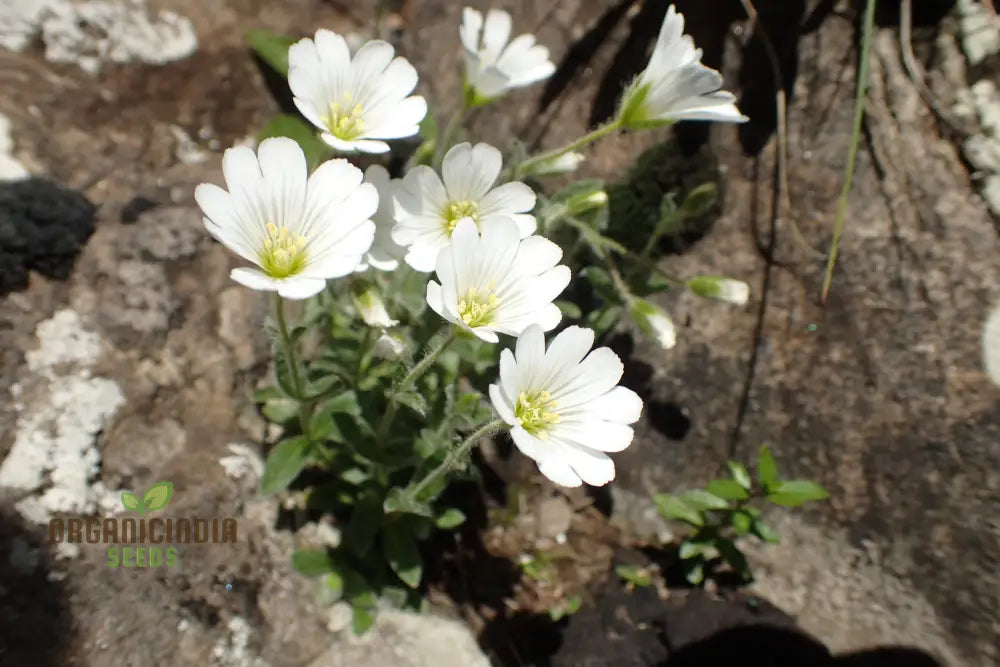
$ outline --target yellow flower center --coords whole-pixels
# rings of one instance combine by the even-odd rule
[[[478,216],[478,206],[476,202],[464,200],[464,201],[451,202],[445,208],[442,215],[445,220],[445,229],[448,235],[450,236],[458,222],[464,218],[471,218],[478,225],[479,221]]]
[[[346,93],[342,104],[336,101],[330,104],[329,113],[326,119],[326,124],[331,134],[342,140],[348,141],[356,139],[362,135],[366,128],[364,121],[362,108],[360,104],[351,105],[352,93]]]
[[[260,254],[260,264],[263,270],[271,277],[281,279],[301,272],[305,267],[307,262],[306,239],[300,235],[292,234],[284,225],[280,229],[273,223],[267,223],[267,230],[268,236],[264,241],[262,250]]]
[[[466,293],[465,297],[460,299],[457,305],[457,309],[459,316],[465,324],[471,328],[491,325],[494,319],[495,313],[500,304],[500,300],[491,290],[487,296],[480,296],[478,288],[470,288]]]
[[[531,434],[542,439],[547,438],[547,431],[550,426],[561,421],[560,415],[553,411],[558,405],[547,391],[530,393],[520,392],[514,409],[515,417],[523,428]]]

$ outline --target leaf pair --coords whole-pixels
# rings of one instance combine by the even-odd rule
[[[141,516],[149,512],[160,511],[168,505],[173,493],[173,484],[168,481],[159,481],[147,490],[141,498],[128,491],[123,492],[121,497],[124,508],[131,511],[137,511]]]

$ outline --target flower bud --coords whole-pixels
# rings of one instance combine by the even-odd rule
[[[664,311],[645,299],[635,298],[630,302],[630,314],[639,329],[649,336],[655,339],[663,349],[672,349],[676,343],[676,332],[673,322]]]
[[[687,286],[692,293],[705,298],[710,298],[738,305],[743,305],[747,303],[749,295],[749,287],[745,282],[721,276],[698,276],[688,281]]]
[[[571,215],[580,215],[587,212],[607,206],[608,202],[608,194],[602,189],[589,192],[581,193],[573,196],[566,202],[567,212]]]
[[[399,322],[390,318],[383,301],[374,285],[360,283],[352,292],[352,300],[364,322],[369,326],[377,328],[387,328],[393,326]]]
[[[383,333],[376,342],[374,348],[374,353],[379,357],[384,359],[395,360],[401,358],[406,346],[401,340],[387,333]]]
[[[546,176],[563,174],[575,171],[584,160],[584,155],[580,153],[571,151],[549,160],[547,160],[531,168],[527,175],[540,176]]]

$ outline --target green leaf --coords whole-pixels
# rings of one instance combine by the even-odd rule
[[[751,530],[753,523],[752,517],[747,513],[741,510],[733,513],[731,519],[731,523],[736,534],[741,536],[748,534]]]
[[[144,512],[164,510],[171,498],[173,493],[173,484],[168,481],[159,481],[147,490],[143,497],[142,503]]]
[[[582,316],[582,312],[579,306],[572,302],[564,300],[556,300],[554,303],[561,311],[565,319],[574,320],[579,320]]]
[[[422,575],[422,561],[412,534],[404,522],[398,520],[389,522],[382,530],[382,544],[387,561],[392,569],[402,581],[412,588],[418,588]]]
[[[615,567],[615,574],[623,580],[637,587],[646,587],[651,585],[651,579],[649,571],[645,568],[633,565],[619,565]]]
[[[421,417],[427,417],[427,402],[421,394],[414,391],[405,391],[397,394],[396,399],[400,404],[409,408],[414,412]]]
[[[300,398],[297,394],[291,369],[292,368],[287,354],[284,345],[280,343],[276,343],[273,347],[276,380],[280,388],[286,395],[296,399]]]
[[[316,400],[321,399],[334,390],[340,382],[340,378],[334,374],[327,374],[313,380],[308,381],[306,390],[307,400]]]
[[[264,417],[269,421],[275,424],[282,425],[296,419],[299,413],[299,403],[294,399],[287,398],[283,399],[276,399],[268,401],[261,410]]]
[[[344,589],[344,581],[341,575],[335,571],[330,571],[324,577],[324,583],[328,589],[335,598],[339,598],[343,595]]]
[[[440,529],[447,530],[453,529],[464,523],[466,517],[462,511],[456,508],[450,508],[439,514],[435,521],[436,526]]]
[[[289,68],[288,55],[289,48],[297,41],[291,37],[274,34],[264,30],[251,30],[247,32],[246,38],[250,46],[257,55],[274,70],[283,76],[287,77]]]
[[[352,607],[353,616],[352,617],[352,628],[355,634],[360,635],[368,631],[374,623],[375,619],[375,612],[374,608],[356,603]]]
[[[723,559],[744,582],[749,582],[752,578],[749,564],[745,556],[733,542],[728,539],[721,538],[716,541],[716,546]]]
[[[273,137],[286,137],[295,141],[301,148],[305,155],[307,166],[310,170],[319,164],[330,152],[329,148],[317,135],[313,127],[298,117],[288,114],[278,114],[271,119],[258,134],[258,142]]]
[[[589,327],[595,330],[598,336],[603,335],[613,328],[620,318],[623,310],[621,306],[617,305],[609,305],[599,309],[588,313],[586,317],[586,321]]]
[[[371,550],[383,516],[381,504],[373,494],[366,494],[359,499],[352,512],[344,534],[344,543],[357,557],[363,557]]]
[[[775,460],[769,448],[765,445],[761,447],[757,462],[757,473],[758,479],[769,493],[778,483],[778,472]]]
[[[675,496],[667,494],[657,494],[653,498],[658,511],[664,518],[680,520],[698,527],[702,526],[704,522],[702,515],[698,510],[690,506],[681,499]]]
[[[829,497],[828,492],[820,485],[810,481],[800,480],[794,480],[780,483],[767,497],[770,502],[787,507],[796,507],[808,502],[822,500]]]
[[[735,501],[744,500],[748,498],[749,494],[746,489],[737,482],[729,479],[717,479],[709,483],[705,488],[709,493],[726,500]]]
[[[431,508],[427,503],[421,502],[413,498],[401,488],[393,488],[389,492],[383,505],[383,509],[386,514],[395,514],[399,513],[412,514],[429,518],[435,518]]]
[[[262,404],[272,400],[288,398],[287,395],[275,386],[268,386],[255,391],[253,395],[253,401],[257,404]]]
[[[576,197],[585,196],[597,192],[603,191],[605,187],[605,182],[600,179],[584,179],[573,183],[553,195],[551,199],[552,203],[564,203]]]
[[[596,266],[587,266],[580,271],[579,275],[583,276],[590,284],[598,295],[612,303],[618,303],[621,299],[617,289],[609,273],[603,268]]]
[[[261,493],[265,495],[273,494],[286,488],[298,475],[308,462],[309,458],[309,440],[302,435],[285,439],[278,443],[269,454],[266,460],[261,480]]]
[[[685,540],[679,547],[678,555],[681,560],[688,560],[695,557],[710,558],[715,556],[716,548],[712,543],[696,542]]]
[[[752,481],[749,473],[744,465],[735,461],[728,461],[727,464],[733,478],[740,486],[748,491],[752,488]]]
[[[724,499],[708,491],[698,489],[686,493],[681,497],[685,503],[697,509],[704,510],[715,510],[726,509],[729,503]]]
[[[355,486],[359,486],[370,479],[371,479],[371,475],[364,470],[358,467],[353,467],[344,471],[340,476],[343,480]]]
[[[753,527],[753,533],[758,537],[768,543],[777,544],[780,542],[778,535],[772,528],[760,521],[755,521]]]
[[[715,183],[707,182],[696,187],[688,193],[680,209],[680,213],[685,219],[698,218],[707,214],[716,204],[718,200],[718,188]]]
[[[292,564],[294,569],[299,573],[307,577],[315,577],[333,572],[333,564],[326,551],[316,550],[299,550],[292,553]]]
[[[122,493],[121,498],[123,506],[126,510],[145,512],[141,505],[141,502],[137,496],[130,492],[126,491]]]
[[[701,584],[704,580],[704,561],[700,559],[692,559],[684,561],[685,579],[691,584],[696,586]]]
[[[578,596],[571,596],[565,600],[564,604],[557,605],[549,610],[550,617],[553,622],[557,622],[563,618],[577,612],[582,604],[582,599]]]

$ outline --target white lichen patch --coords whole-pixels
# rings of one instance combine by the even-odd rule
[[[963,48],[971,64],[976,65],[1000,51],[1000,22],[992,11],[983,3],[976,0],[958,0],[956,9]]]
[[[226,475],[235,479],[242,479],[248,476],[259,479],[263,471],[264,463],[258,452],[254,448],[238,443],[228,444],[228,449],[233,454],[221,458],[219,462],[225,471]]]
[[[993,383],[1000,386],[1000,302],[993,309],[987,318],[982,333],[982,345],[984,366],[986,373]]]
[[[267,667],[267,663],[260,658],[249,646],[252,629],[247,620],[239,616],[235,616],[227,622],[228,636],[221,638],[213,649],[213,667]]]
[[[48,61],[75,63],[88,72],[97,73],[104,62],[162,64],[187,57],[197,49],[197,38],[190,20],[171,11],[150,12],[145,0],[85,0],[78,2],[70,0],[6,0],[0,4],[0,47],[19,52],[26,48],[40,35],[45,47],[45,56]]]
[[[29,173],[25,167],[13,156],[14,144],[11,132],[10,122],[8,118],[0,113],[0,181],[20,180],[28,177]]]
[[[82,327],[79,317],[74,311],[64,309],[39,325],[36,332],[40,346],[26,354],[28,367],[45,386],[38,399],[21,406],[17,420],[14,444],[0,466],[0,486],[24,496],[14,506],[26,520],[37,523],[46,523],[53,513],[64,512],[83,514],[93,513],[104,503],[107,493],[101,484],[95,484],[100,462],[100,454],[96,446],[96,436],[125,400],[117,384],[109,379],[91,376],[90,369],[100,353],[100,340]]]

